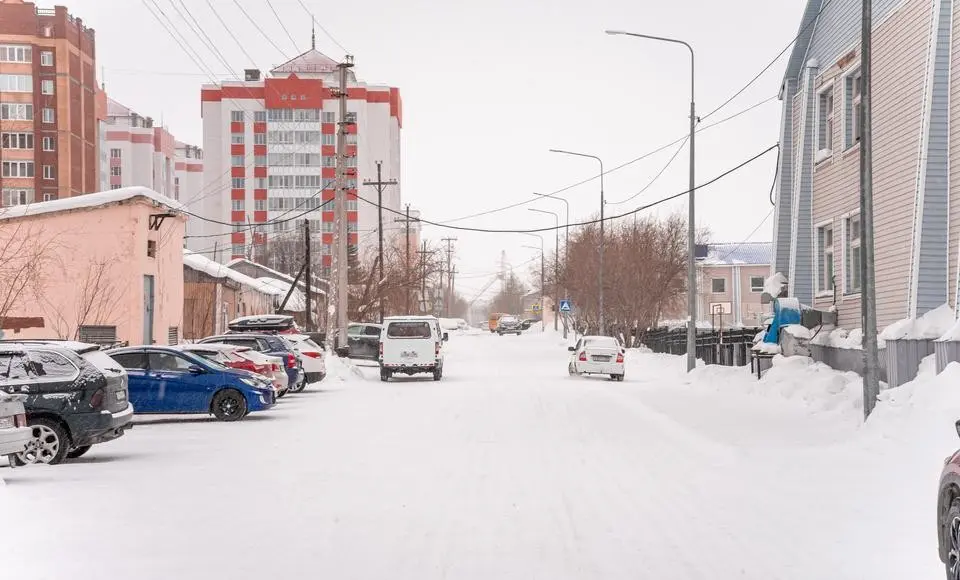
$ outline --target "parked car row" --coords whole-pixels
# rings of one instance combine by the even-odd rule
[[[172,346],[148,345],[101,350],[100,346],[61,340],[22,340],[0,341],[0,455],[7,455],[12,466],[31,464],[54,464],[85,454],[93,445],[119,438],[132,426],[133,414],[210,414],[222,421],[238,421],[250,413],[269,409],[288,392],[300,392],[310,383],[322,380],[326,374],[322,348],[310,336],[297,334],[295,324],[286,329],[266,328],[247,318],[231,322],[230,326],[244,329],[206,338],[197,343]],[[276,326],[276,316],[267,322]]]

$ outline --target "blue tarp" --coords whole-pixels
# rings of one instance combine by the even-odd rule
[[[779,298],[774,301],[774,317],[764,338],[764,342],[774,344],[778,344],[779,331],[782,327],[793,324],[800,324],[801,320],[801,307],[798,299],[794,298]]]

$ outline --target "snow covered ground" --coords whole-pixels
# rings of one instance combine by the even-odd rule
[[[143,419],[132,432],[67,465],[0,470],[0,546],[2,578],[26,580],[330,578],[341,579],[609,579],[702,580],[922,579],[942,577],[934,529],[937,480],[943,458],[960,444],[952,426],[960,410],[960,366],[887,393],[874,418],[862,427],[857,399],[858,378],[785,358],[759,383],[744,369],[704,368],[687,377],[682,358],[630,352],[626,383],[566,376],[567,346],[555,334],[532,332],[516,338],[474,333],[451,336],[443,382],[406,380],[380,384],[375,368],[330,364],[331,375],[317,388],[283,399],[276,409],[233,425],[188,417]]]

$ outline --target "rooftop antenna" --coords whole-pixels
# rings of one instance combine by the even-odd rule
[[[311,24],[311,49],[316,51],[316,46],[315,23],[315,17],[312,17]]]

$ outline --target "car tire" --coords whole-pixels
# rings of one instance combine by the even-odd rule
[[[958,567],[960,567],[960,497],[953,501],[944,517],[941,533],[946,576],[948,580],[952,580],[958,577]]]
[[[288,389],[284,389],[278,392],[277,391],[276,398],[278,399],[283,398],[289,391],[289,387]]]
[[[388,382],[390,379],[392,374],[389,370],[385,369],[381,369],[380,374],[380,380],[383,382]]]
[[[67,458],[71,459],[75,459],[80,457],[87,453],[91,449],[92,445],[87,445],[85,446],[81,446],[73,449],[67,453]]]
[[[440,381],[442,378],[442,368],[436,368],[433,372],[433,380],[436,381]]]
[[[622,382],[624,379],[624,375],[622,374],[611,374],[611,379],[618,382]]]
[[[26,451],[10,456],[16,466],[23,466],[29,464],[42,464],[55,465],[64,461],[70,449],[69,438],[64,428],[55,420],[44,418],[36,418],[28,421],[28,426],[33,429],[34,438],[29,442]]]
[[[211,406],[211,410],[213,414],[218,420],[228,422],[237,421],[243,418],[247,412],[247,404],[243,394],[234,389],[228,388],[217,392],[214,397]]]
[[[325,379],[326,375],[325,371],[324,373],[320,373],[320,375],[317,381],[315,382],[321,382]]]
[[[577,373],[574,365],[572,362],[568,364],[568,372],[570,376],[575,376]]]
[[[307,385],[305,378],[290,389],[290,392],[295,393],[299,393],[303,391]]]

